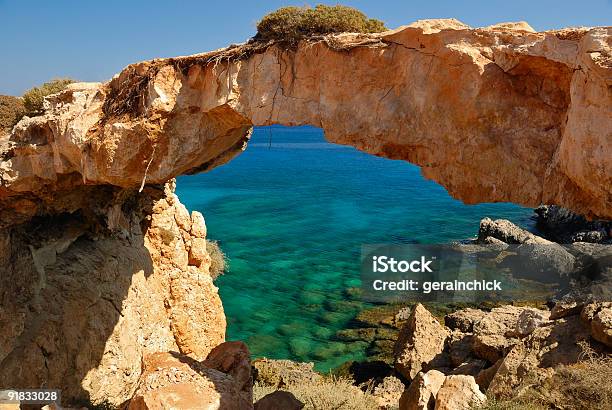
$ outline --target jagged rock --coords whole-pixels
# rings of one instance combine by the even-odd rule
[[[405,387],[401,380],[393,376],[387,376],[382,381],[382,382],[375,386],[372,392],[372,395],[378,403],[380,409],[396,409],[398,405],[401,396],[405,389]]]
[[[189,263],[186,239],[191,240],[191,221],[184,221],[183,209],[170,183],[163,187],[145,187],[142,193],[111,188],[80,193],[91,203],[90,214],[77,212],[60,218],[46,216],[32,224],[12,228],[7,235],[0,230],[0,290],[16,295],[12,300],[0,299],[0,385],[17,387],[52,386],[62,389],[62,398],[67,401],[88,400],[95,404],[105,402],[117,406],[131,397],[140,375],[143,356],[158,351],[177,351],[199,360],[204,359],[213,347],[224,341],[225,318],[217,289],[210,278],[207,265],[194,266]],[[74,199],[73,194],[67,194],[67,201]],[[41,290],[41,276],[45,284]]]
[[[304,407],[304,403],[300,402],[293,394],[287,391],[278,390],[265,396],[256,402],[254,406],[254,410],[300,410]]]
[[[513,330],[509,332],[510,335],[516,337],[523,337],[529,335],[537,328],[548,322],[550,316],[550,312],[532,308],[528,308],[523,310],[518,317],[516,324]]]
[[[320,380],[322,376],[314,370],[314,363],[305,363],[295,362],[288,360],[275,360],[263,358],[253,361],[254,376],[253,380],[264,385],[278,387],[287,384],[298,384],[306,382],[310,382]]]
[[[576,363],[583,353],[580,343],[588,340],[590,335],[588,329],[578,316],[571,316],[566,318],[557,320],[549,325],[537,328],[527,337],[514,345],[510,351],[503,359],[488,388],[487,392],[495,396],[501,396],[508,395],[514,387],[518,386],[525,376],[529,374],[533,377],[537,376],[543,379],[551,375],[555,366]]]
[[[480,358],[487,360],[491,363],[494,363],[506,354],[510,347],[515,343],[515,339],[506,337],[507,332],[514,329],[518,320],[519,315],[523,312],[524,308],[509,306],[502,306],[504,307],[495,308],[485,315],[479,322],[474,325],[474,342],[472,348],[475,355]]]
[[[435,400],[439,390],[447,377],[442,372],[435,370],[431,370],[426,373],[420,372],[403,393],[400,398],[399,405],[399,410],[430,410],[434,408],[435,404]]]
[[[590,324],[593,320],[598,312],[603,309],[608,309],[612,308],[612,302],[596,302],[585,305],[580,314],[581,319],[586,323]]]
[[[569,316],[580,314],[584,306],[584,304],[573,301],[558,301],[551,310],[550,315],[550,320],[554,320],[562,318]]]
[[[447,340],[447,350],[448,350],[452,365],[455,367],[460,365],[468,360],[472,355],[472,347],[474,338],[472,334],[465,334],[455,330]]]
[[[499,359],[496,363],[491,366],[480,371],[475,377],[476,382],[479,386],[481,391],[486,392],[490,384],[502,363],[503,363],[503,359]]]
[[[612,304],[597,304],[592,313],[590,311],[584,316],[590,318],[591,332],[594,339],[612,348]]]
[[[481,371],[487,367],[487,361],[480,359],[471,359],[457,366],[450,374],[457,375],[470,375],[476,377]]]
[[[489,218],[484,218],[480,221],[480,225],[478,235],[478,242],[483,243],[489,243],[493,241],[489,238],[493,238],[508,244],[539,243],[551,243],[521,228],[509,221],[504,219],[492,220]]]
[[[507,243],[494,237],[488,236],[485,237],[485,238],[481,240],[481,243],[487,245],[487,249],[488,248],[492,250],[501,251],[506,249],[510,246]]]
[[[173,408],[180,409],[197,409],[244,410],[253,409],[252,396],[243,394],[241,383],[237,383],[233,377],[220,371],[206,367],[204,363],[196,361],[188,357],[173,353],[155,353],[144,358],[143,371],[133,397],[129,403],[128,410],[161,410]]]
[[[394,346],[394,362],[396,370],[410,381],[425,367],[443,352],[446,338],[449,336],[449,332],[435,319],[423,305],[417,304],[414,308],[409,318],[401,329],[399,337]]]
[[[478,309],[467,308],[445,315],[445,325],[452,329],[457,329],[463,332],[468,333],[473,331],[474,324],[481,320],[487,313],[483,311]]]
[[[217,370],[232,376],[242,396],[247,402],[252,402],[252,394],[253,382],[249,348],[242,342],[236,340],[231,342],[225,342],[213,348],[203,363],[206,367]]]
[[[436,397],[435,404],[435,410],[468,410],[486,401],[486,396],[480,390],[473,376],[463,375],[449,375],[445,380]]]
[[[612,227],[612,223],[607,221],[589,221],[583,216],[561,207],[553,205],[544,205],[535,209],[535,213],[538,215],[537,222],[538,228],[546,234],[550,239],[560,243],[587,242],[597,243],[607,241],[610,237]]]

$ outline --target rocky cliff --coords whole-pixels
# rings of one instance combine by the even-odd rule
[[[190,216],[173,193],[170,180],[177,175],[204,171],[224,163],[245,149],[253,125],[277,124],[322,126],[329,141],[351,145],[373,154],[412,162],[422,167],[423,175],[444,185],[453,196],[466,202],[509,201],[527,205],[555,203],[592,217],[612,218],[612,59],[609,28],[575,29],[536,33],[524,22],[472,29],[455,20],[427,20],[381,34],[365,35],[343,34],[310,39],[291,49],[276,43],[249,43],[193,56],[154,60],[129,66],[107,83],[74,83],[66,91],[47,98],[45,115],[23,119],[8,135],[0,138],[0,332],[5,336],[0,342],[0,386],[63,386],[65,397],[121,403],[135,392],[144,354],[172,350],[201,361],[224,338],[225,321],[220,301],[209,275],[203,218],[197,212]]]
[[[310,124],[322,127],[329,141],[354,146],[372,154],[410,161],[422,167],[423,175],[444,185],[453,196],[467,202],[508,201],[530,206],[546,203],[558,204],[582,214],[612,219],[612,112],[610,28],[576,29],[536,33],[525,24],[507,24],[474,30],[454,20],[429,20],[377,35],[334,35],[302,42],[295,50],[276,44],[248,44],[194,56],[155,60],[129,66],[107,84],[78,84],[49,100],[45,116],[19,123],[2,153],[0,201],[2,210],[17,208],[27,218],[50,203],[44,194],[93,184],[133,188],[145,183],[161,184],[177,175],[205,170],[225,162],[245,148],[251,126],[277,123],[289,125]],[[3,214],[3,224],[17,217]]]

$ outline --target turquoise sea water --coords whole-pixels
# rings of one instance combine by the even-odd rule
[[[228,321],[228,340],[245,340],[254,357],[284,358],[315,362],[318,369],[325,371],[351,359],[365,358],[365,347],[362,342],[348,343],[334,340],[335,331],[343,329],[364,305],[350,289],[359,286],[359,261],[361,245],[375,243],[443,243],[475,236],[480,219],[486,216],[509,219],[522,226],[531,226],[532,210],[509,204],[465,205],[451,198],[442,187],[421,177],[418,167],[405,162],[374,157],[351,148],[325,142],[322,131],[312,127],[275,127],[256,128],[247,150],[229,163],[205,174],[179,177],[177,187],[177,194],[189,209],[201,211],[205,216],[210,239],[217,240],[230,260],[230,271],[217,280]]]

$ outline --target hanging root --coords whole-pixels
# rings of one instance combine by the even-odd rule
[[[154,145],[153,148],[153,150],[149,161],[145,169],[145,172],[142,180],[141,185],[138,192],[141,193],[143,190],[146,183],[146,180],[149,169],[154,158],[156,147],[156,145]]]
[[[107,94],[103,106],[104,118],[117,118],[124,115],[128,115],[133,118],[137,118],[145,113],[146,91],[149,83],[157,74],[161,68],[169,63],[173,65],[176,70],[186,75],[191,67],[195,65],[206,67],[210,65],[214,68],[221,64],[230,64],[234,62],[245,60],[256,54],[264,53],[269,47],[276,45],[283,50],[296,50],[299,44],[273,40],[267,42],[252,40],[242,44],[233,44],[226,48],[206,53],[184,57],[154,60],[130,66],[116,78],[107,85]],[[335,51],[346,51],[358,47],[386,47],[388,44],[375,34],[342,33],[338,34],[316,35],[300,40],[308,45],[324,42],[331,49]]]

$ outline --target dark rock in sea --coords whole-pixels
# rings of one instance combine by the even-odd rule
[[[339,377],[346,377],[354,380],[355,384],[358,385],[370,381],[377,383],[381,381],[385,378],[396,374],[393,368],[390,364],[383,361],[373,360],[367,361],[350,361],[345,363],[334,370],[333,374]]]
[[[567,209],[554,205],[544,205],[535,209],[537,227],[546,238],[561,243],[585,242],[596,243],[612,243],[612,221],[605,221],[599,220],[589,221],[583,216],[575,213]]]

